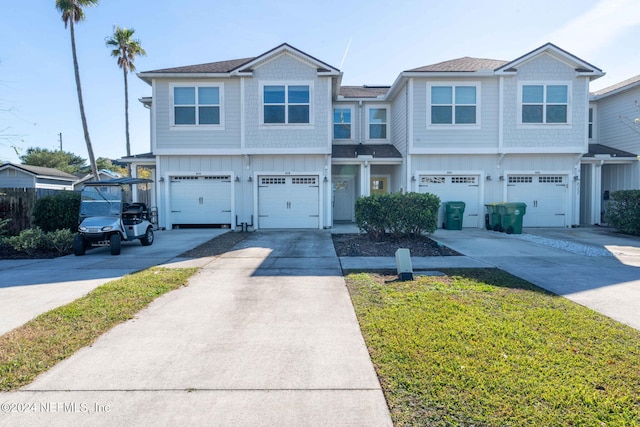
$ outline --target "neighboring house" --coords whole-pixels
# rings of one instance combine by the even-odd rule
[[[354,206],[356,198],[376,193],[409,191],[434,193],[444,201],[465,201],[464,227],[484,227],[484,204],[503,201],[526,202],[525,226],[569,227],[580,223],[580,183],[581,159],[589,150],[589,82],[605,74],[600,69],[550,43],[509,62],[466,57],[404,71],[391,86],[341,86],[342,73],[338,69],[285,43],[257,57],[143,72],[137,75],[152,86],[152,97],[140,100],[151,110],[151,156],[125,159],[133,164],[154,168],[160,226],[227,224],[233,227],[249,224],[256,228],[328,228],[336,222],[352,222],[355,218]]]
[[[74,184],[74,190],[80,191],[85,183],[95,181],[92,173],[84,174],[77,176],[77,180]],[[113,179],[122,177],[122,175],[107,169],[102,169],[98,171],[98,173],[101,181]]]
[[[640,188],[640,164],[637,159],[640,152],[640,123],[635,119],[640,118],[640,75],[592,93],[589,108],[589,153],[582,159],[581,224],[606,224],[606,213],[610,193],[614,191]]]
[[[73,185],[78,178],[74,175],[52,168],[9,163],[0,164],[0,188],[29,188],[55,190],[73,190]]]

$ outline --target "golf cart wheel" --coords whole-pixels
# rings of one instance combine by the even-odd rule
[[[111,235],[110,240],[110,249],[111,255],[119,255],[121,251],[121,238],[120,234],[116,233]]]
[[[141,244],[144,246],[149,246],[153,244],[154,238],[154,234],[152,228],[153,227],[148,227],[145,234],[141,239],[140,237]]]
[[[73,245],[73,249],[74,253],[76,256],[80,256],[85,255],[85,248],[86,248],[83,236],[80,234],[76,234],[74,238]]]

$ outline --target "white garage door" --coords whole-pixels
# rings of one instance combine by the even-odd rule
[[[171,224],[232,224],[231,217],[231,181],[230,176],[177,176],[171,177],[170,197],[171,209]]]
[[[429,193],[437,195],[441,201],[438,223],[441,227],[444,221],[444,210],[443,206],[445,202],[456,201],[461,201],[465,203],[465,208],[463,220],[463,227],[479,227],[483,224],[479,224],[480,200],[479,175],[421,175],[419,185],[419,193]]]
[[[564,175],[509,175],[507,186],[507,202],[522,202],[526,204],[526,213],[523,218],[523,227],[566,227],[567,200],[568,194],[568,177]]]
[[[260,228],[319,228],[319,176],[259,176],[258,181],[258,212]]]

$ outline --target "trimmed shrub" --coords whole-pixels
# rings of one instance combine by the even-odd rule
[[[73,242],[75,235],[75,233],[67,229],[62,229],[51,232],[45,233],[44,238],[44,245],[46,250],[54,251],[61,255],[63,254],[70,253],[73,246]]]
[[[388,233],[394,238],[408,237],[416,238],[425,233],[432,233],[437,227],[438,210],[440,206],[440,199],[433,194],[407,193],[391,193],[393,194],[374,195],[360,198],[355,202],[356,220],[358,227],[372,238],[378,241]]]
[[[50,232],[62,229],[67,229],[73,231],[77,231],[79,211],[80,207],[80,193],[72,191],[61,191],[54,195],[43,197],[37,200],[33,210],[34,224],[46,232]]]
[[[619,231],[626,234],[636,235],[640,235],[640,190],[624,190],[622,191],[616,191],[611,193],[611,201],[607,213],[607,221]]]
[[[30,255],[34,255],[39,253],[45,249],[45,242],[44,233],[39,227],[28,229],[21,231],[19,235],[6,238],[6,242],[15,250],[19,252],[24,252]]]

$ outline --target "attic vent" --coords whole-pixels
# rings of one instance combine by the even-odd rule
[[[423,184],[444,184],[446,179],[446,177],[442,176],[421,176],[420,183]]]
[[[508,183],[532,183],[533,181],[533,177],[531,176],[509,176],[508,179]]]
[[[563,177],[561,176],[539,176],[538,179],[539,183],[563,183]]]
[[[9,176],[13,176],[13,177],[17,176],[17,171],[14,169],[7,169],[8,175]]]

